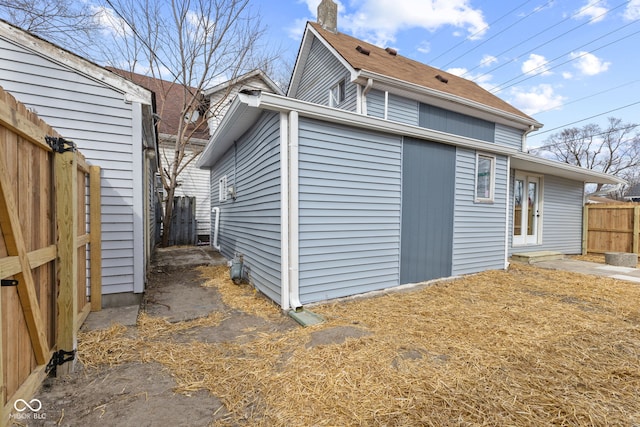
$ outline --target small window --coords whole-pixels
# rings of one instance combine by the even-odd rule
[[[330,89],[330,104],[329,102],[330,107],[336,107],[345,100],[345,80],[343,79],[335,85]]]
[[[224,202],[222,201],[227,201],[227,176],[225,175],[219,179],[219,201]]]
[[[475,201],[482,203],[490,203],[494,201],[495,181],[495,157],[481,154],[478,154],[476,160],[476,180]]]

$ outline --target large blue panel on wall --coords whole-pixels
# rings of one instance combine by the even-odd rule
[[[405,138],[403,142],[403,148],[401,248],[401,284],[414,283],[441,277],[451,276],[452,264],[453,216],[455,186],[455,147],[428,141]]]

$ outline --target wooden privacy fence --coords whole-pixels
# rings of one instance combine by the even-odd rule
[[[600,204],[586,205],[584,209],[584,218],[583,253],[622,252],[639,253],[640,247],[640,204],[631,203],[623,204]]]
[[[45,377],[63,359],[70,359],[76,350],[78,329],[90,311],[100,309],[101,299],[100,167],[90,166],[72,144],[59,137],[54,130],[0,88],[0,278],[2,282],[0,293],[0,371],[1,385],[0,425],[6,425],[15,414],[14,407],[17,398],[29,402]],[[70,372],[74,362],[57,366],[58,373]]]

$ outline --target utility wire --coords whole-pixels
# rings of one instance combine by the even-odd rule
[[[482,33],[493,25],[500,21],[515,11],[528,3],[529,3],[533,0],[528,0],[523,3],[508,12],[489,24],[472,34],[468,36],[464,39],[455,45],[451,48],[446,50],[441,54],[431,60],[432,63],[446,54],[460,46],[473,38],[473,37]]]
[[[632,21],[632,22],[603,35],[580,46],[564,53],[527,72],[510,79],[496,86],[489,91],[492,93],[496,93],[514,85],[530,79],[560,66],[578,59],[586,55],[600,50],[611,45],[640,33],[640,30],[624,36],[590,51],[578,55],[573,58],[558,64],[552,67],[548,67],[549,64],[563,57],[571,52],[589,45],[629,26],[637,23],[639,21]],[[515,80],[519,80],[511,84],[506,84]],[[538,72],[533,74],[536,70],[541,70]],[[524,75],[526,77],[521,79]]]
[[[512,60],[504,63],[491,69],[484,73],[474,77],[472,80],[476,81],[482,77],[495,71],[515,61],[521,56],[547,45],[552,42],[578,29],[591,23],[607,14],[611,11],[623,6],[629,2],[625,2],[606,12],[578,25],[573,28],[562,33],[518,55]],[[540,31],[528,39],[530,40],[537,37],[542,34],[573,18],[584,11],[580,10],[572,15]],[[498,57],[506,54],[520,45],[517,44],[498,54]],[[482,66],[482,63],[467,71],[467,72],[460,77],[463,77],[472,71]],[[604,0],[600,0],[600,1],[589,6],[587,9],[596,5]]]
[[[528,14],[522,17],[497,33],[481,42],[472,48],[464,52],[460,55],[441,67],[441,68],[445,68],[455,61],[463,57],[469,53],[473,51],[492,40],[529,17],[534,15],[544,9],[547,5],[551,4],[555,0],[548,0],[542,7],[536,8]]]
[[[639,126],[638,124],[634,124],[616,129],[612,129],[598,133],[594,134],[589,134],[590,137],[600,136],[620,131],[624,131],[635,128]],[[554,143],[549,144],[537,147],[531,147],[531,150],[542,150],[558,145]],[[574,139],[569,141],[565,141],[568,143],[578,142],[580,139]],[[619,142],[629,142],[634,141],[635,138],[629,139]]]

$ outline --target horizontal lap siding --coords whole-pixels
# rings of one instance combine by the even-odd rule
[[[475,151],[458,148],[456,159],[456,189],[454,213],[453,270],[453,275],[472,273],[490,269],[499,269],[504,268],[505,237],[507,174],[507,159],[501,155],[496,157],[496,183],[494,203],[475,203],[475,178],[476,156]]]
[[[236,148],[232,147],[213,167],[211,173],[211,207],[220,207],[220,219],[218,243],[224,256],[232,259],[237,252],[244,255],[244,264],[248,269],[251,283],[270,298],[279,302],[281,291],[281,227],[280,192],[280,140],[279,115],[275,113],[264,113],[248,133],[242,136],[237,142]],[[220,178],[227,175],[227,186],[235,186],[237,199],[220,202],[218,188]]]
[[[0,38],[0,85],[10,92],[19,100],[37,112],[39,116],[58,131],[63,137],[74,141],[89,163],[101,166],[102,188],[102,254],[104,267],[102,282],[103,294],[134,291],[134,266],[136,262],[143,263],[142,259],[136,261],[133,257],[134,247],[133,225],[136,220],[142,228],[143,217],[134,215],[134,198],[143,195],[134,195],[133,158],[133,105],[125,103],[123,93]],[[140,176],[141,181],[143,171],[136,171]],[[142,156],[141,150],[134,155]]]
[[[388,97],[388,107],[387,116],[388,120],[399,122],[415,126],[417,126],[419,122],[419,104],[417,101],[395,95],[390,93]]]
[[[568,180],[553,176],[546,175],[543,177],[542,188],[543,195],[542,202],[542,245],[535,246],[536,250],[544,250],[557,251],[567,254],[579,254],[582,250],[582,226],[584,183]]]
[[[372,90],[366,95],[367,109],[367,115],[373,117],[384,119],[385,107],[385,92],[377,90]]]
[[[522,148],[522,140],[523,132],[520,130],[499,124],[495,124],[495,142],[496,144],[505,146],[519,150]]]
[[[314,39],[309,55],[304,67],[299,86],[294,96],[297,99],[327,106],[329,105],[329,89],[342,79],[345,79],[345,100],[338,107],[352,112],[356,112],[357,94],[356,84],[350,83],[351,79],[350,73],[330,51],[320,42],[316,39]]]
[[[299,185],[300,297],[303,304],[385,288],[399,284],[400,217],[401,191],[401,138],[304,119],[300,119]]]

